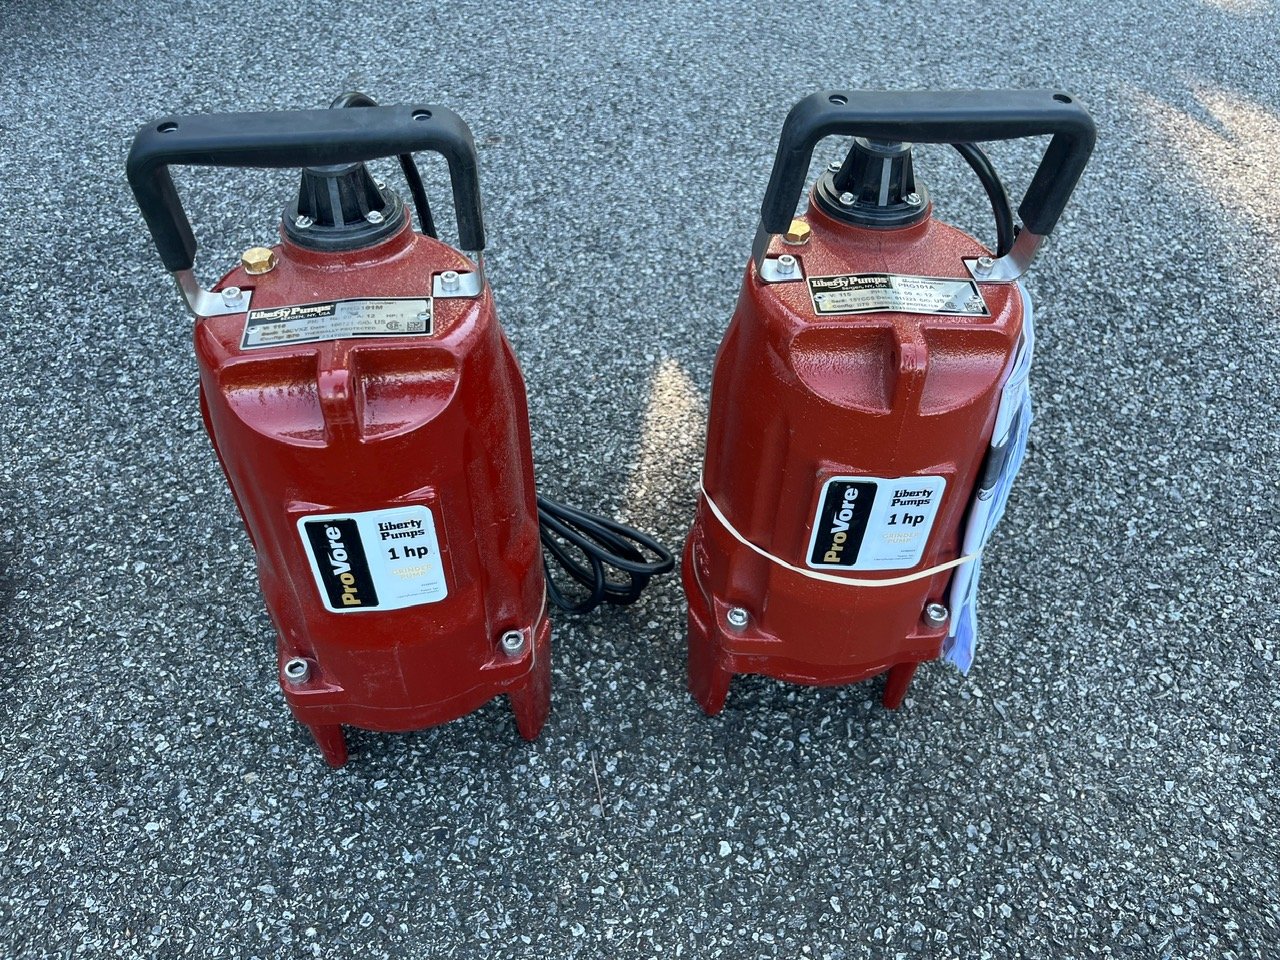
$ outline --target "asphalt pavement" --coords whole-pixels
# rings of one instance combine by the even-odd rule
[[[7,3],[0,4],[0,276],[0,957],[132,957],[1265,958],[1280,956],[1278,509],[1280,354],[1280,12],[1262,0],[983,4],[523,3]],[[676,547],[692,518],[712,361],[737,295],[780,125],[793,101],[827,88],[1056,87],[1080,95],[1099,123],[1097,155],[1029,283],[1040,312],[1029,460],[985,564],[978,659],[967,679],[943,663],[922,667],[900,712],[879,707],[880,681],[826,690],[739,677],[720,718],[705,718],[685,691],[682,594],[675,574],[661,579],[636,607],[556,620],[553,716],[536,744],[521,742],[503,702],[437,729],[406,735],[352,734],[353,762],[329,771],[277,691],[272,630],[254,583],[251,551],[199,421],[189,319],[162,269],[124,180],[124,156],[139,123],[169,113],[323,106],[340,91],[452,105],[476,132],[490,237],[488,268],[502,318],[526,373],[539,482],[545,493],[642,524]],[[210,281],[247,246],[269,240],[295,181],[290,173],[191,171],[180,178]],[[992,236],[979,185],[945,148],[921,148],[916,161],[941,217]],[[1040,144],[991,146],[1012,191],[1026,187]],[[428,185],[452,237],[442,164],[428,164]]]

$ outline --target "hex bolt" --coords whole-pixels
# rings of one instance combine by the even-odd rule
[[[310,217],[306,215],[299,215],[294,222],[295,227],[299,229],[306,229],[312,227],[315,221]]]
[[[504,654],[510,657],[516,657],[521,655],[525,648],[525,638],[523,633],[518,630],[510,630],[503,633],[500,638],[500,646]]]
[[[249,275],[261,275],[271,272],[278,264],[277,256],[271,249],[264,247],[252,247],[242,253],[241,260],[242,269]]]
[[[922,201],[922,199],[918,193],[912,192],[907,195],[904,199],[907,204],[915,206],[920,205]]]
[[[856,196],[851,192],[845,192],[840,194],[839,201],[842,205],[849,206],[853,205],[856,201]]]
[[[804,221],[798,218],[792,220],[782,239],[785,244],[792,245],[802,245],[809,241],[811,234],[811,227]]]
[[[300,657],[295,657],[288,660],[284,665],[283,672],[286,679],[291,685],[299,685],[306,682],[310,673],[310,664],[307,659]]]
[[[371,224],[380,224],[384,222],[384,217],[382,213],[378,211],[369,211],[364,218]]]
[[[221,295],[224,302],[228,305],[233,305],[239,303],[242,298],[242,290],[237,286],[229,286],[222,290]]]
[[[789,275],[796,273],[797,263],[795,257],[789,254],[785,254],[778,257],[777,262],[778,272],[783,275]]]
[[[444,291],[449,292],[456,292],[460,287],[460,276],[458,272],[453,270],[449,270],[440,273],[441,286]]]
[[[936,602],[930,602],[924,609],[924,619],[927,624],[933,627],[939,627],[945,624],[949,617],[949,610],[944,604]]]
[[[748,624],[750,619],[749,614],[744,608],[738,607],[731,607],[726,613],[726,619],[728,623],[733,629],[738,630],[745,628]]]

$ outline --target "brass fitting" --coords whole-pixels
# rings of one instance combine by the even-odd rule
[[[259,275],[269,273],[277,266],[278,260],[275,253],[267,247],[253,247],[243,253],[241,259],[241,265],[246,274]]]
[[[811,233],[811,227],[804,221],[798,218],[792,220],[787,230],[783,236],[783,242],[790,245],[802,245],[809,241]]]

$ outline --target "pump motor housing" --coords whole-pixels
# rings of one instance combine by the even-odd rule
[[[752,673],[813,685],[847,684],[887,672],[884,705],[898,707],[919,664],[939,657],[955,625],[948,604],[956,570],[978,558],[962,555],[968,522],[1000,456],[997,417],[1031,311],[1019,278],[1041,238],[1053,228],[1093,147],[1093,123],[1074,99],[1051,91],[912,93],[830,91],[802,100],[787,118],[737,307],[715,360],[701,494],[684,553],[690,691],[708,714],[721,711],[734,673]],[[961,230],[935,219],[927,192],[915,180],[909,140],[957,144],[1051,133],[1055,137],[1021,207],[1024,228],[1009,250],[991,250]],[[821,175],[804,217],[791,219],[815,143],[836,133],[856,137],[847,158]]]
[[[255,551],[261,590],[276,631],[279,677],[286,701],[334,766],[347,761],[344,724],[379,731],[411,731],[459,717],[502,693],[509,696],[520,734],[533,739],[547,716],[550,692],[550,636],[524,383],[498,319],[479,255],[485,244],[473,141],[465,123],[448,109],[433,105],[165,118],[141,128],[129,159],[130,180],[166,265],[175,274],[194,313],[202,415]],[[192,273],[195,243],[167,169],[178,164],[305,167],[297,199],[287,208],[280,243],[247,256],[209,291],[199,288]],[[461,236],[474,258],[414,229],[399,198],[369,175],[363,161],[421,150],[439,151],[449,162]]]

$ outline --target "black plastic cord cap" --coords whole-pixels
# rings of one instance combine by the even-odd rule
[[[344,251],[372,246],[398,231],[405,222],[404,204],[394,192],[378,185],[362,162],[352,163],[310,167],[303,169],[297,199],[285,209],[283,224],[286,235],[292,242],[308,248],[329,251]]]
[[[856,136],[843,164],[836,171],[828,170],[819,180],[814,193],[819,205],[827,214],[846,222],[875,227],[901,227],[923,219],[927,211],[927,190],[915,180],[911,143],[874,141]]]

